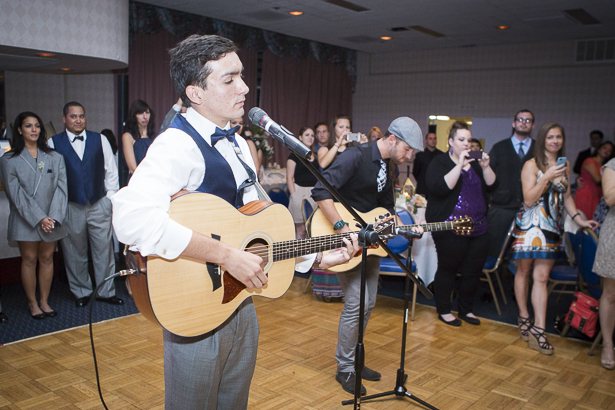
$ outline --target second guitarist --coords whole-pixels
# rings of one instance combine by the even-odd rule
[[[329,183],[334,186],[353,208],[364,213],[381,206],[394,213],[394,184],[391,176],[394,166],[410,159],[414,149],[423,150],[421,130],[415,121],[407,117],[399,117],[391,123],[386,137],[347,149],[323,174]],[[340,318],[336,352],[337,368],[336,379],[345,391],[354,394],[355,379],[354,364],[354,354],[358,336],[361,273],[361,264],[353,269],[345,272],[336,273],[346,300]],[[336,209],[331,194],[318,182],[312,192],[312,196],[328,220],[337,232],[350,232],[349,224],[355,221],[343,221]],[[367,262],[366,283],[365,328],[376,301],[379,270],[379,257],[369,256]],[[380,373],[365,367],[362,374],[364,380],[376,381],[381,378]],[[366,390],[362,385],[361,394],[365,394]],[[416,228],[415,231],[422,233],[422,228]]]

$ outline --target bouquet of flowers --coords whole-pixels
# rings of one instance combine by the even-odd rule
[[[412,209],[412,213],[416,214],[418,208],[425,208],[427,202],[425,198],[421,195],[415,194],[414,196],[410,197],[407,198],[407,206],[409,210]]]
[[[274,149],[268,142],[269,133],[263,131],[262,134],[253,133],[253,138],[257,151],[261,149],[263,156],[270,160],[273,158]]]

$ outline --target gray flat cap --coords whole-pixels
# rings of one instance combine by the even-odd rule
[[[392,135],[405,142],[412,148],[419,151],[423,151],[423,138],[421,130],[417,123],[412,119],[408,117],[399,117],[392,122],[389,127],[388,130]]]

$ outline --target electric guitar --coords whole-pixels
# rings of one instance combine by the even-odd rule
[[[263,258],[263,269],[269,278],[267,284],[260,289],[247,288],[217,264],[181,257],[170,261],[157,256],[142,257],[139,253],[128,253],[127,266],[143,273],[138,276],[129,276],[135,303],[145,317],[175,334],[182,336],[197,336],[215,329],[227,319],[245,299],[251,296],[274,298],[282,296],[288,289],[294,276],[295,258],[315,253],[344,247],[343,238],[349,238],[349,233],[325,235],[321,237],[296,240],[294,222],[288,209],[282,205],[263,201],[253,201],[238,210],[222,199],[214,195],[197,192],[180,192],[171,200],[169,214],[172,220],[195,231],[225,243],[232,247],[259,255]],[[375,229],[384,239],[393,237],[393,217],[378,223]]]
[[[399,226],[398,228],[405,230],[420,226],[426,231],[430,232],[448,230],[454,230],[457,234],[464,235],[468,235],[473,231],[474,223],[470,217],[463,217],[452,221]],[[335,233],[332,225],[327,219],[321,209],[317,208],[312,215],[309,222],[309,229],[310,235],[315,236],[327,235]],[[358,231],[361,229],[354,225],[352,216],[339,202],[333,202],[343,221],[349,222],[349,228],[354,231]],[[348,263],[335,266],[326,270],[333,272],[344,272],[353,269],[361,262],[361,258],[353,258]],[[366,221],[377,219],[381,215],[386,215],[390,212],[384,208],[380,207],[366,213],[356,212]],[[368,249],[368,255],[374,255],[383,257],[388,255],[381,247],[372,247]]]

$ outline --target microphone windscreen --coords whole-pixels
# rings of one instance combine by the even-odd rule
[[[248,116],[249,120],[254,124],[260,127],[260,123],[263,118],[264,117],[268,115],[263,111],[263,110],[258,107],[254,107],[249,111]]]

